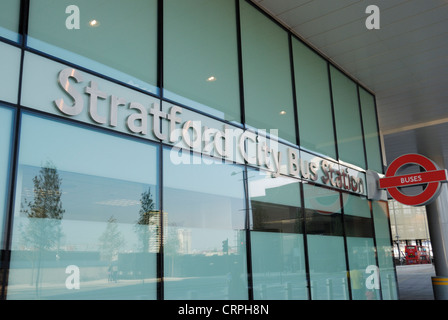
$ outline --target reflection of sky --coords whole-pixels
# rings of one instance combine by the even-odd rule
[[[38,39],[31,37],[27,37],[28,45],[32,47],[38,48],[42,51],[46,52],[50,52],[57,56],[64,57],[68,61],[76,62],[79,65],[88,68],[92,70],[99,71],[104,74],[114,79],[117,79],[123,82],[146,91],[156,94],[158,94],[159,89],[155,86],[148,83],[104,64],[75,53],[65,49],[54,46]]]
[[[62,180],[60,191],[62,192],[61,201],[62,207],[65,211],[62,220],[62,228],[64,236],[64,244],[75,248],[94,249],[100,236],[106,229],[108,220],[112,217],[116,219],[118,229],[125,239],[127,246],[131,248],[137,239],[135,229],[135,225],[139,217],[139,211],[141,207],[141,194],[150,188],[155,204],[157,198],[155,186],[127,181],[87,175],[77,174],[72,172],[58,171],[59,176]],[[22,179],[21,188],[21,203],[33,202],[33,178],[39,175],[40,168],[25,166],[21,166],[20,170]],[[26,221],[24,215],[21,221]],[[156,203],[153,209],[157,209]]]
[[[205,161],[201,161],[200,156],[196,155],[191,155],[189,163],[185,163],[175,164],[170,161],[171,148],[166,148],[163,153],[164,159],[164,187],[176,188],[186,190],[211,194],[221,195],[240,199],[244,197],[243,174],[243,168],[237,165],[225,164],[219,160],[211,162],[208,157],[204,156]]]
[[[20,35],[17,34],[17,32],[14,32],[6,28],[4,28],[0,26],[0,34],[1,36],[11,40],[13,41],[17,41],[17,43],[20,39]]]
[[[53,121],[49,121],[38,117],[31,117],[25,114],[22,121],[22,133],[20,155],[20,163],[40,167],[47,161],[51,161],[58,170],[66,171],[152,184],[156,184],[157,178],[157,157],[156,148],[150,144],[135,141],[125,138],[119,138],[96,131],[84,129],[75,125],[71,126]]]
[[[20,205],[24,200],[33,201],[33,178],[39,174],[40,167],[48,161],[56,168],[62,180],[62,206],[65,211],[62,223],[66,244],[88,244],[97,243],[99,237],[106,229],[108,219],[112,216],[117,219],[117,224],[127,240],[136,238],[134,227],[139,215],[141,194],[151,186],[152,199],[157,200],[157,191],[154,185],[157,183],[157,150],[153,145],[113,136],[75,126],[63,124],[41,118],[23,115],[19,162],[20,166],[18,173],[16,211],[16,219],[14,226],[16,230],[21,219],[19,215]],[[14,238],[17,242],[20,234],[15,231]]]
[[[267,190],[270,189],[279,187],[287,185],[293,183],[297,183],[297,180],[294,180],[283,177],[279,177],[275,179],[258,180],[252,181],[251,180],[250,187],[250,196],[253,197],[262,197],[266,196]]]
[[[234,165],[227,164],[217,161],[211,164],[196,164],[199,156],[190,156],[191,164],[174,164],[169,161],[170,149],[165,149],[164,154],[164,211],[168,213],[168,224],[183,227],[196,227],[222,229],[244,229],[245,206],[244,197],[243,172],[242,168]]]
[[[151,186],[152,197],[157,203],[157,149],[152,144],[139,142],[73,126],[24,115],[23,120],[20,155],[20,165],[18,186],[22,193],[18,199],[32,201],[33,177],[39,174],[40,167],[48,160],[53,163],[62,179],[62,203],[65,210],[63,224],[67,243],[95,243],[106,228],[108,219],[113,216],[128,239],[135,239],[136,235],[133,227],[138,219],[141,195]],[[166,148],[163,153],[164,161],[163,168],[164,210],[167,214],[165,222],[167,226],[200,230],[195,232],[192,244],[196,249],[213,247],[221,243],[223,235],[205,230],[220,230],[224,233],[233,230],[243,230],[245,226],[245,200],[243,167],[236,165],[226,164],[221,161],[197,161],[201,156],[191,155],[187,164],[177,164],[170,161],[170,148]],[[300,206],[299,182],[295,179],[284,177],[273,179],[267,174],[249,169],[249,191],[252,198],[268,202]],[[325,203],[325,208],[338,203],[339,193],[305,186],[307,201],[319,199],[314,205]],[[341,208],[333,208],[332,212],[337,212]]]
[[[301,206],[300,183],[297,179],[281,176],[273,179],[271,174],[267,172],[251,170],[249,173],[249,193],[250,199],[263,202],[294,206],[299,207]]]
[[[224,112],[218,110],[208,106],[192,100],[176,94],[172,92],[165,89],[163,93],[164,93],[164,98],[172,100],[184,105],[195,108],[196,109],[204,112],[218,118],[219,119],[225,119],[225,115]]]
[[[157,199],[155,186],[153,186],[122,180],[79,174],[71,172],[58,171],[59,176],[62,180],[61,190],[62,194],[61,199],[64,211],[64,219],[69,220],[98,221],[106,221],[113,216],[120,223],[133,223],[137,220],[140,207],[141,194],[150,188],[155,203]],[[25,198],[29,201],[33,201],[33,178],[38,175],[41,168],[22,166],[22,199]],[[153,209],[157,209],[156,203]]]
[[[241,198],[233,198],[223,195],[221,196],[212,194],[193,192],[186,190],[172,189],[164,188],[164,211],[168,214],[166,223],[171,226],[186,227],[194,227],[220,229],[244,229],[245,213],[245,201]]]
[[[221,249],[222,241],[228,239],[230,244],[235,240],[235,230],[245,229],[245,208],[243,176],[243,171],[241,167],[229,164],[224,164],[219,161],[209,164],[197,162],[199,156],[190,156],[190,164],[174,164],[169,161],[170,149],[165,149],[164,154],[164,210],[167,214],[165,222],[173,231],[177,228],[192,230],[189,240],[192,252],[206,250]]]

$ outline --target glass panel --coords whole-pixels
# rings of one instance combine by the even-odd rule
[[[365,168],[365,162],[363,140],[360,115],[358,102],[357,85],[349,78],[334,67],[330,66],[331,76],[331,80],[334,108],[337,135],[338,151],[340,160]]]
[[[157,197],[157,149],[153,145],[128,140],[28,115],[23,115],[12,244],[11,267],[9,276],[8,299],[156,299],[156,259],[158,248],[158,235],[159,215]]]
[[[304,191],[306,214],[306,230],[307,234],[315,234],[333,236],[342,236],[343,234],[340,197],[340,193],[329,189],[317,187],[308,184],[304,184]]]
[[[234,1],[222,0],[209,1],[205,0],[170,0],[164,2],[164,97],[195,108],[225,120],[241,122],[239,96],[239,84],[237,38]]]
[[[367,218],[371,218],[370,206],[369,203],[365,197],[361,197],[346,193],[342,193],[344,212],[345,215],[355,216]]]
[[[0,100],[6,101],[12,103],[17,103],[18,95],[18,90],[20,71],[20,67],[21,53],[19,48],[0,42]]]
[[[169,121],[163,121],[161,125],[161,131],[166,138],[163,142],[172,145],[177,149],[179,149],[179,153],[170,152],[171,161],[183,161],[183,154],[186,154],[186,161],[189,162],[189,154],[191,150],[204,154],[219,158],[223,158],[227,161],[243,164],[245,163],[243,156],[239,149],[241,136],[244,132],[242,128],[237,127],[186,108],[183,108],[175,104],[162,101],[162,111],[166,113],[170,118],[174,118],[173,113],[177,119],[176,123]]]
[[[0,36],[17,42],[20,41],[20,37],[18,33],[19,29],[20,9],[20,0],[2,0],[0,4]]]
[[[302,233],[302,225],[303,219],[300,212],[301,203],[300,192],[300,181],[295,179],[282,176],[275,178],[268,172],[251,170],[248,174],[251,210],[252,212],[252,230],[288,233]]]
[[[363,123],[363,127],[365,138],[365,142],[367,157],[367,161],[368,169],[374,170],[380,173],[383,173],[383,167],[381,157],[381,149],[379,139],[378,127],[377,120],[377,115],[375,105],[375,97],[360,87],[359,89],[361,106]]]
[[[347,271],[345,259],[345,250],[343,234],[342,221],[339,192],[310,185],[304,184],[305,212],[308,252],[311,285],[312,299],[317,300],[342,300],[349,299],[347,280]]]
[[[170,160],[171,149],[166,148],[163,153],[164,161],[163,165],[164,233],[164,291],[165,299],[171,300],[184,299],[216,300],[229,299],[248,299],[247,282],[245,217],[244,171],[241,167],[190,154],[190,162],[175,163]]]
[[[304,300],[308,299],[308,294],[306,278],[306,273],[304,257],[304,246],[303,235],[299,234],[294,234],[266,232],[251,232],[252,265],[254,297],[255,300]]]
[[[374,221],[375,233],[377,248],[378,264],[379,262],[382,296],[384,300],[394,300],[398,299],[397,282],[393,258],[393,251],[390,234],[389,215],[387,202],[373,201],[372,206]]]
[[[350,271],[349,270],[352,298],[355,300],[376,300],[380,299],[379,285],[380,285],[378,276],[379,272],[375,255],[375,247],[373,239],[373,228],[370,209],[370,202],[365,198],[343,193],[344,219],[344,225],[347,238],[347,247]]]
[[[24,61],[24,70],[23,75],[21,104],[27,107],[88,123],[152,140],[157,140],[153,133],[153,118],[149,114],[152,108],[158,109],[160,100],[152,96],[115,83],[69,67],[65,65],[26,51]]]
[[[303,220],[301,211],[300,190],[300,184],[298,180],[284,177],[272,178],[269,173],[250,170],[248,174],[250,199],[252,218],[252,230],[257,230],[251,233],[251,247],[254,295],[254,299],[288,300],[309,298],[306,283],[306,277],[304,244],[302,228]]]
[[[9,188],[8,189],[9,181],[10,155],[12,142],[12,134],[14,114],[12,110],[0,107],[0,173],[0,243],[0,249],[5,249],[4,236],[4,225],[6,214],[8,198]]]
[[[379,273],[375,258],[375,248],[373,238],[353,237],[347,237],[347,248],[349,261],[350,271],[349,270],[352,298],[354,300],[380,300],[379,283]]]
[[[344,250],[344,244],[343,237],[312,235],[307,235],[308,250],[308,254],[310,269],[310,275],[312,298],[314,300],[345,300],[349,299],[347,280],[347,273]]]
[[[373,237],[372,223],[371,219],[353,216],[345,215],[344,218],[344,225],[347,237]]]
[[[295,80],[300,138],[300,142],[301,146],[309,149],[329,156],[336,159],[333,119],[327,63],[325,60],[298,40],[293,38],[293,49]]]
[[[95,1],[83,0],[76,1],[75,7],[72,0],[40,0],[31,1],[27,44],[31,47],[101,73],[118,80],[157,94],[157,0],[99,0]],[[79,22],[79,29],[73,28]]]
[[[245,119],[247,124],[259,129],[278,130],[278,136],[295,144],[296,140],[290,59],[288,33],[277,24],[251,5],[244,1],[240,1],[241,9],[241,24],[242,52],[244,87],[245,109]]]

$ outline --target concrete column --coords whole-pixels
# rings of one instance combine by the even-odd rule
[[[435,300],[448,300],[448,187],[446,183],[441,184],[441,190],[440,194],[433,202],[426,206],[429,231],[433,250],[435,271],[436,275],[432,280]]]

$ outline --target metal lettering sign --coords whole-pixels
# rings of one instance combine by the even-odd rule
[[[438,169],[435,163],[426,157],[418,154],[406,154],[395,159],[389,166],[386,172],[385,178],[379,179],[379,187],[382,189],[387,189],[390,195],[399,202],[406,205],[419,206],[428,204],[436,198],[440,191],[440,184],[443,182],[447,182],[447,171]],[[406,195],[399,190],[400,187],[404,187],[417,185],[421,185],[426,184],[426,188],[420,193],[416,195]],[[413,174],[397,175],[398,170],[403,167],[411,164],[418,165],[426,171],[424,172],[418,172]]]
[[[271,171],[273,177],[285,175],[329,186],[333,188],[362,195],[366,194],[364,171],[348,167],[334,160],[323,158],[279,142],[277,138],[277,129],[271,129],[268,135],[266,130],[246,130],[218,121],[210,122],[210,120],[184,108],[155,98],[148,104],[133,100],[117,92],[105,89],[105,81],[85,74],[73,68],[68,67],[59,71],[57,85],[67,95],[53,100],[52,104],[59,113],[71,117],[82,117],[92,124],[109,128],[122,128],[121,132],[129,133],[153,140],[159,140],[173,147],[169,159],[176,164],[191,160],[189,156],[191,150],[203,154],[211,155],[215,158],[238,163],[245,163]],[[183,156],[182,151],[186,151],[187,157]]]

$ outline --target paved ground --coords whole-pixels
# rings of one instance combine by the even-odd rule
[[[396,267],[398,280],[399,296],[400,300],[434,300],[431,277],[435,275],[434,266],[430,264],[424,264],[420,265],[410,265],[398,266]]]

